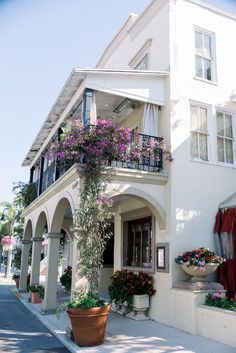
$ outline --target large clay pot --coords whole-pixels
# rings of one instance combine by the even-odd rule
[[[189,266],[182,264],[181,266],[184,271],[189,275],[192,276],[191,281],[194,282],[201,281],[205,281],[207,280],[206,277],[207,276],[211,274],[217,269],[219,265],[217,264],[211,263],[213,264],[207,264],[204,266],[205,270],[199,269],[198,267],[194,266]]]
[[[39,304],[43,302],[42,301],[40,297],[39,298],[39,293],[37,292],[30,292],[31,303],[35,304]]]
[[[107,320],[107,317],[110,310],[110,305],[103,307],[95,307],[90,309],[86,309],[76,308],[77,309],[69,308],[67,312],[70,319],[74,337],[76,343],[80,346],[86,346],[84,347],[94,346],[102,344],[104,340]]]

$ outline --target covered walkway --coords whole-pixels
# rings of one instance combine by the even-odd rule
[[[26,299],[26,295],[20,295],[19,299],[30,311],[34,313],[47,328],[73,353],[85,352],[90,353],[167,353],[235,353],[235,348],[214,341],[200,336],[195,336],[159,323],[152,321],[135,321],[115,313],[110,313],[107,328],[107,332],[105,341],[103,345],[95,347],[83,348],[76,345],[67,337],[66,333],[67,329],[70,325],[66,312],[62,312],[59,321],[55,315],[42,315],[40,311],[41,309],[41,304],[30,304]]]

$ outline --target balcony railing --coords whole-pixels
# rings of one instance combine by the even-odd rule
[[[126,155],[130,156],[130,161],[124,160],[110,160],[110,165],[117,167],[133,169],[149,171],[150,172],[160,172],[163,167],[163,149],[160,147],[156,147],[162,144],[163,138],[154,136],[147,135],[143,134],[131,133],[131,143],[127,146]],[[135,157],[135,153],[138,155]],[[156,146],[152,148],[151,146]]]
[[[163,138],[147,135],[143,134],[131,133],[130,144],[127,145],[126,153],[125,154],[128,158],[117,160],[110,158],[107,162],[108,167],[109,166],[129,169],[133,169],[151,172],[160,172],[163,168],[163,148],[162,150],[161,145]],[[37,194],[38,196],[43,192],[70,169],[75,163],[72,159],[71,161],[53,161],[49,167],[43,172],[41,182],[39,184],[39,180],[34,184],[37,189]],[[150,148],[150,146],[155,146],[154,148]],[[86,163],[85,159],[82,163]]]

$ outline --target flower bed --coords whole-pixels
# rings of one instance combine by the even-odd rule
[[[216,293],[212,294],[211,293],[207,294],[206,298],[205,305],[224,309],[229,310],[236,312],[236,303],[235,298],[229,298],[225,297],[223,292],[221,291],[217,291]]]

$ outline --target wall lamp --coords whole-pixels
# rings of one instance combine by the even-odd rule
[[[127,98],[122,101],[121,102],[117,107],[113,109],[113,112],[117,114],[119,114],[128,104],[132,103],[132,100],[128,98]]]

